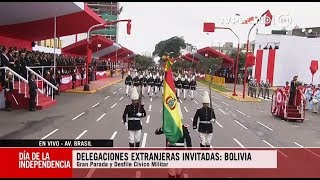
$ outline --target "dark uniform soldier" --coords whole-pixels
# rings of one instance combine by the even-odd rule
[[[148,88],[148,94],[151,98],[151,92],[149,91],[151,91],[154,84],[154,81],[151,73],[150,73],[147,78]]]
[[[7,111],[11,111],[11,105],[9,99],[9,98],[13,97],[13,82],[12,73],[9,71],[7,71],[7,78],[6,76],[4,87],[5,89],[4,93],[5,91],[5,110]]]
[[[177,90],[177,97],[179,100],[180,96],[180,92],[182,88],[182,85],[181,76],[179,73],[178,78],[178,79],[176,83],[177,85],[176,84]]]
[[[191,137],[189,132],[188,129],[189,126],[187,124],[183,124],[182,127],[183,133],[183,137],[180,138],[177,142],[173,144],[169,143],[167,139],[166,140],[166,146],[168,147],[177,148],[192,147]],[[182,168],[170,168],[168,172],[168,177],[171,178],[180,178],[180,177],[182,173]],[[161,128],[157,129],[156,128],[155,134],[158,135],[164,134],[163,129]],[[180,104],[178,103],[177,102],[178,106],[177,107],[179,108],[181,117],[183,119],[182,113],[180,108]]]
[[[76,73],[76,69],[75,69],[72,74],[72,89],[75,89],[76,87],[76,80],[77,74]]]
[[[210,100],[209,95],[207,91],[205,91],[203,97],[203,106],[202,108],[197,110],[193,120],[193,129],[197,129],[198,127],[198,131],[200,135],[200,147],[210,147],[211,139],[212,141],[213,128],[213,124],[215,121],[216,117],[213,109],[209,107]],[[198,126],[198,119],[200,118],[199,125],[199,129]]]
[[[257,94],[258,86],[257,79],[254,79],[252,87],[252,93],[253,93],[255,98],[257,98]],[[253,95],[252,96],[253,98]]]
[[[154,91],[157,97],[158,97],[157,94],[159,92],[160,92],[161,85],[161,81],[160,78],[159,73],[157,73],[155,81],[154,80],[155,91]]]
[[[254,97],[253,96],[253,79],[250,79],[248,83],[248,96]]]
[[[145,73],[143,73],[141,80],[140,78],[140,83],[142,86],[142,92],[141,93],[144,98],[144,92],[147,87],[147,79]]]
[[[62,77],[61,72],[58,70],[57,72],[56,81],[58,89],[57,93],[55,94],[58,95],[59,95],[61,91],[61,87]]]
[[[140,82],[138,74],[136,73],[134,78],[133,79],[133,86],[137,87],[140,86]]]
[[[129,91],[131,85],[132,87],[132,80],[133,82],[131,75],[130,76],[130,71],[128,71],[128,75],[125,80],[126,90],[126,94],[128,97],[129,93],[128,95]]]
[[[269,81],[269,79],[267,79],[265,84],[264,85],[265,90],[264,95],[264,100],[266,98],[266,94],[268,94],[267,97],[268,100],[269,98],[269,94],[271,85]]]
[[[186,99],[186,93],[189,88],[189,83],[187,75],[185,75],[185,77],[181,79],[183,87],[183,91],[184,99]]]
[[[29,102],[29,111],[33,111],[37,110],[34,108],[36,108],[36,104],[35,100],[37,95],[37,89],[38,89],[37,85],[35,81],[35,75],[33,74],[31,74],[29,81],[29,93],[30,97]]]
[[[140,145],[141,133],[142,127],[142,123],[139,118],[146,117],[146,112],[142,103],[141,105],[141,99],[139,103],[139,95],[135,86],[132,89],[131,100],[132,98],[132,104],[128,105],[127,104],[122,117],[123,118],[123,122],[125,125],[129,133],[129,147],[139,147]],[[127,117],[128,115],[128,119],[127,121]]]
[[[191,97],[191,100],[195,99],[194,98],[194,90],[196,90],[197,82],[196,84],[195,76],[193,76],[190,82]]]

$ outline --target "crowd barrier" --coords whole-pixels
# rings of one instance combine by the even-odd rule
[[[218,85],[225,87],[225,78],[216,76],[211,77],[213,76],[211,75],[206,74],[205,77],[205,81],[210,82],[212,79],[212,83]]]

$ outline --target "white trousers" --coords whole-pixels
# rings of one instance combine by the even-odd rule
[[[180,90],[181,89],[177,88],[177,97],[180,97]]]
[[[161,86],[161,90],[162,94],[162,96],[164,91],[163,87],[164,86]]]
[[[148,95],[150,93],[151,87],[152,86],[148,85]]]
[[[201,133],[199,132],[200,137],[200,141],[202,145],[210,145],[212,139],[213,133],[208,133],[210,134],[205,133]]]
[[[319,109],[318,110],[319,106],[318,108],[319,104],[319,101],[318,103],[309,102],[312,103],[313,103],[313,108],[312,109],[313,111],[311,112],[317,113]]]
[[[186,89],[183,89],[184,100],[185,98],[186,100]]]
[[[157,94],[159,89],[158,86],[155,86],[155,94]]]
[[[130,85],[126,85],[126,95],[130,95],[129,94]]]
[[[140,142],[141,136],[141,130],[128,130],[129,134],[129,143],[135,143]]]
[[[142,84],[142,90],[141,94],[144,95],[145,88]]]
[[[191,90],[191,97],[193,100],[194,96],[194,90]]]

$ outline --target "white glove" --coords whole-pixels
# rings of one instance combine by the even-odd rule
[[[128,123],[125,123],[125,129],[128,130]]]
[[[139,118],[140,117],[142,116],[142,112],[141,114],[140,112],[136,114]]]
[[[215,121],[215,119],[213,118],[211,120],[213,124]]]
[[[11,90],[7,88],[5,89],[7,92]]]

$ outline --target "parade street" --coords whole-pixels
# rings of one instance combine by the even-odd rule
[[[1,116],[0,127],[0,139],[114,139],[114,147],[128,147],[128,134],[122,121],[122,115],[124,111],[125,105],[131,103],[130,97],[125,95],[124,80],[112,85],[97,93],[88,95],[63,93],[57,97],[59,105],[51,108],[33,113],[25,111],[0,112]],[[319,131],[320,123],[318,114],[314,114],[307,112],[305,121],[303,123],[297,122],[287,122],[271,116],[270,110],[271,100],[262,100],[262,102],[241,102],[230,99],[212,91],[212,99],[217,121],[214,125],[213,139],[211,143],[211,147],[240,147],[244,148],[253,147],[319,147],[320,143],[319,136]],[[141,135],[141,147],[165,147],[165,135],[155,135],[154,131],[162,125],[162,99],[154,94],[150,99],[145,92],[143,99],[144,107],[147,113],[146,117],[142,119],[143,127]],[[189,129],[192,140],[192,147],[199,147],[200,142],[198,132],[192,129],[192,121],[197,108],[202,107],[202,93],[209,88],[199,83],[193,101],[188,94],[186,101],[181,99],[181,109],[184,118],[183,122],[189,125]]]

